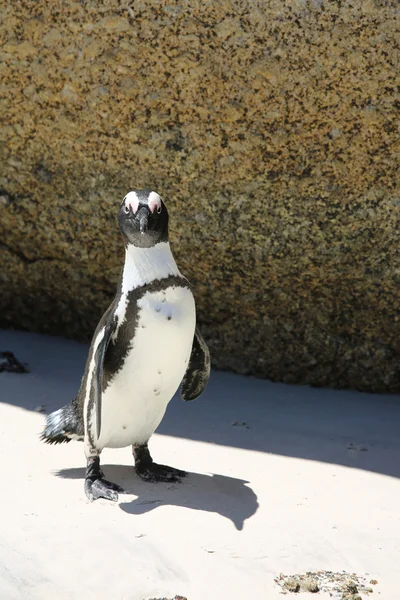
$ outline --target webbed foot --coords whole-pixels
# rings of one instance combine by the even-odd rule
[[[146,465],[137,465],[136,470],[137,474],[144,480],[150,482],[180,482],[182,477],[186,476],[188,472],[174,468],[165,465],[161,465],[153,462]]]
[[[150,482],[180,482],[182,477],[184,477],[188,474],[185,471],[174,468],[168,466],[155,463],[151,457],[147,444],[141,445],[133,445],[133,454],[135,459],[136,473],[144,480]]]
[[[104,478],[104,474],[100,468],[100,464],[99,457],[88,458],[85,480],[85,485],[84,487],[86,495],[91,502],[97,499],[102,498],[116,502],[118,499],[118,492],[121,493],[124,491],[120,486],[109,481]]]

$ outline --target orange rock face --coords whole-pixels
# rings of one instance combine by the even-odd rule
[[[188,2],[179,6],[152,0],[130,3],[27,0],[7,3],[1,25],[1,46],[0,279],[0,324],[87,339],[114,292],[123,255],[115,218],[118,201],[132,188],[151,187],[162,195],[171,213],[171,239],[178,264],[195,286],[200,322],[212,352],[214,366],[289,382],[390,391],[400,390],[399,127],[399,61],[400,19],[397,0],[351,0],[347,2],[291,0]]]

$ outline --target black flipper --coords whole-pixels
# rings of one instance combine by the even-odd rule
[[[210,361],[210,354],[207,346],[202,336],[197,328],[196,328],[190,357],[188,366],[181,385],[181,396],[183,400],[188,401],[193,400],[200,396],[207,384],[210,374],[210,370],[211,366]]]
[[[104,360],[111,336],[115,329],[116,323],[114,318],[105,325],[103,338],[98,345],[95,354],[95,362],[96,368],[93,379],[93,388],[96,411],[96,427],[97,439],[99,439],[101,431],[101,411],[103,368]]]

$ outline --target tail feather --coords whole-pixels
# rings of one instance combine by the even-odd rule
[[[80,431],[79,422],[76,413],[75,404],[71,403],[58,410],[53,412],[47,416],[45,429],[39,438],[45,443],[52,444],[67,443],[74,439],[77,440],[83,440],[83,431]]]

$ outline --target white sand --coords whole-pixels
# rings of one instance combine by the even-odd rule
[[[318,570],[345,570],[379,580],[370,599],[397,600],[400,596],[397,583],[400,566],[400,401],[394,397],[291,386],[214,372],[204,397],[189,404],[175,398],[150,446],[154,459],[191,472],[182,484],[145,484],[135,475],[129,449],[103,451],[102,460],[106,476],[128,490],[115,504],[100,500],[90,505],[83,492],[84,459],[83,445],[76,442],[60,446],[47,446],[37,440],[45,418],[33,409],[44,403],[48,411],[62,406],[77,393],[88,347],[69,341],[24,333],[0,331],[0,350],[12,350],[18,359],[30,363],[30,375],[0,373],[0,443],[1,483],[0,542],[0,600],[62,600],[144,600],[153,597],[187,596],[188,600],[273,600],[283,597],[273,579],[278,575]],[[323,594],[299,594],[300,600],[326,598]]]

